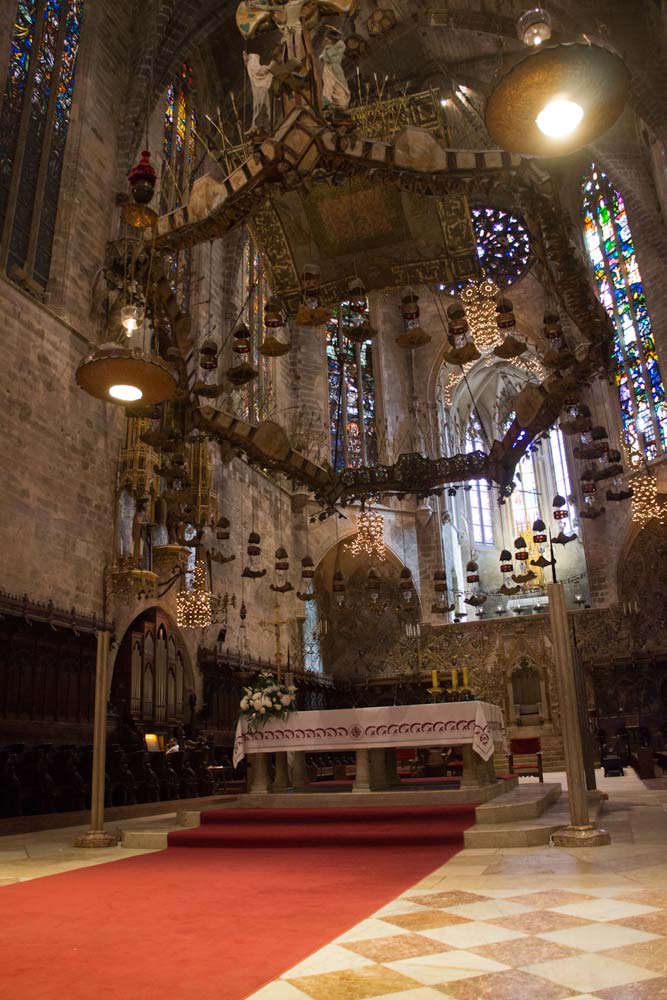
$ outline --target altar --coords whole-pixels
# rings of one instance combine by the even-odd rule
[[[285,791],[289,784],[286,773],[286,752],[293,754],[293,786],[301,787],[305,773],[305,752],[354,750],[356,754],[356,777],[352,791],[365,792],[392,786],[395,763],[387,752],[402,747],[462,746],[463,750],[463,766],[462,785],[483,785],[496,782],[493,764],[494,745],[505,747],[505,731],[502,710],[497,706],[479,700],[459,702],[300,712],[294,713],[284,720],[271,720],[258,730],[249,730],[246,717],[240,718],[236,729],[233,760],[236,767],[248,754],[255,758],[251,763],[250,792],[268,792],[268,754],[277,753],[277,788],[274,782],[274,791]]]

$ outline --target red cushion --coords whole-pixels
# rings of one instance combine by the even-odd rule
[[[510,740],[510,749],[513,754],[527,754],[536,753],[541,750],[541,740],[538,738],[519,738]]]

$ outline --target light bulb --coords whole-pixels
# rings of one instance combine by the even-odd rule
[[[579,125],[583,117],[583,108],[575,102],[563,99],[557,99],[548,103],[537,116],[536,123],[542,133],[551,138],[562,138],[571,134]]]
[[[517,23],[517,33],[520,40],[528,46],[538,46],[551,37],[551,19],[545,8],[535,7],[523,13]]]
[[[121,309],[121,323],[125,330],[128,337],[138,329],[140,323],[143,318],[143,312],[138,306],[130,304],[125,306]]]
[[[109,387],[109,395],[115,399],[127,402],[133,402],[142,398],[144,392],[136,386],[120,384]]]

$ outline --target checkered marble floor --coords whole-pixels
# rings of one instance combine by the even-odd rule
[[[465,850],[420,883],[256,993],[248,1000],[473,1000],[667,1000],[667,796],[664,791],[651,796],[633,787],[634,801],[620,801],[604,820],[614,839],[611,847],[570,851],[552,848]]]

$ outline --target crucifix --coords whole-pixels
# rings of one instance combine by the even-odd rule
[[[263,620],[259,622],[260,626],[265,627],[273,626],[275,638],[275,657],[277,680],[281,682],[282,667],[281,626],[290,624],[290,619],[279,619],[278,614],[278,608],[276,605],[274,619],[271,621],[265,621]]]

